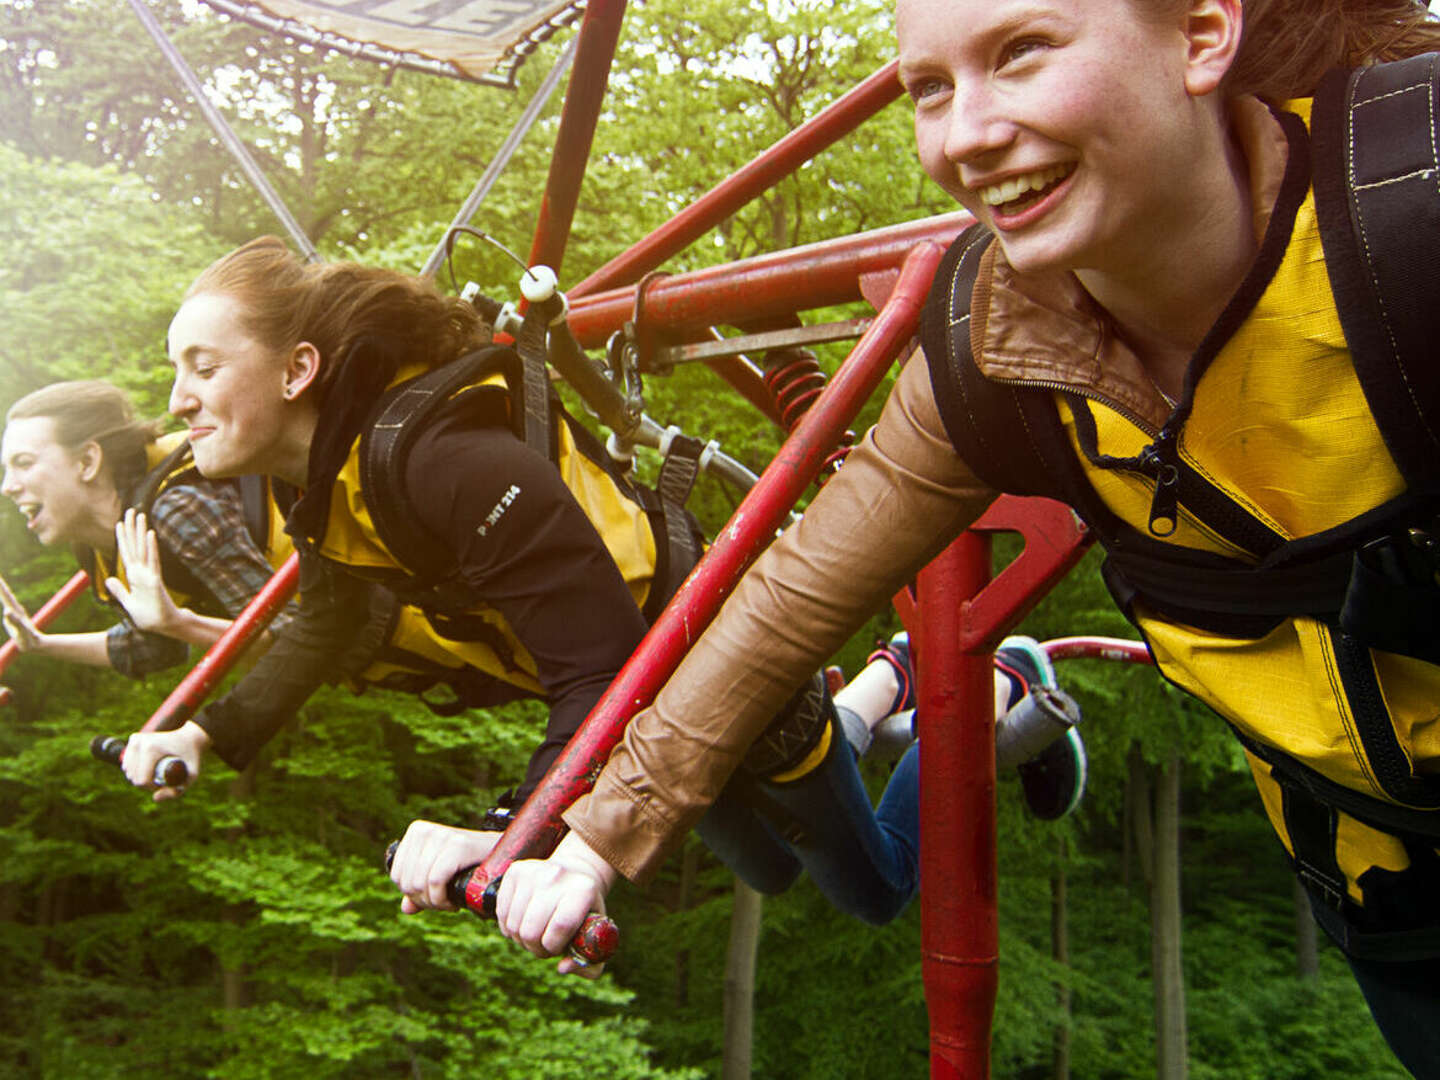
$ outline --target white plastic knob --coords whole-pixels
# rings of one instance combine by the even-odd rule
[[[556,292],[558,279],[554,271],[547,266],[537,265],[529,268],[521,278],[520,289],[527,302],[534,304],[549,300]]]

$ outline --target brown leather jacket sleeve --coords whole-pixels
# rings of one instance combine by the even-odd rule
[[[956,456],[939,418],[924,358],[917,352],[901,373],[880,418],[797,523],[762,555],[648,710],[637,714],[590,793],[563,815],[567,824],[620,872],[636,881],[647,878],[714,800],[750,746],[788,697],[921,567],[979,515],[994,496]]]

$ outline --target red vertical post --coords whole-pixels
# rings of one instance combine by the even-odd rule
[[[625,0],[590,0],[580,28],[576,56],[567,88],[560,125],[528,262],[531,266],[544,264],[559,273],[590,153],[626,6]]]
[[[989,1046],[997,983],[998,942],[993,697],[990,650],[982,643],[962,652],[968,607],[990,580],[990,537],[985,532],[965,532],[920,574],[918,642],[920,740],[922,744],[920,793],[922,912],[922,970],[931,1030],[931,1077],[937,1080],[985,1080],[989,1075]]]

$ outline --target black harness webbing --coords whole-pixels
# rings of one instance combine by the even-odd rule
[[[400,564],[423,585],[432,586],[454,571],[454,558],[437,538],[417,526],[401,495],[404,461],[414,441],[425,427],[425,419],[457,391],[476,382],[483,370],[516,358],[512,351],[498,346],[480,350],[400,384],[382,396],[363,431],[359,463],[362,489],[367,493],[366,505],[379,535]],[[520,419],[512,415],[518,437],[527,439],[535,433],[522,408]],[[548,432],[537,449],[550,458]],[[521,398],[530,396],[522,389]]]

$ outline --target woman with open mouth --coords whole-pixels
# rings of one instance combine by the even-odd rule
[[[0,491],[20,508],[31,533],[44,545],[71,544],[90,578],[96,599],[117,610],[122,620],[106,632],[53,634],[40,631],[1,581],[5,627],[23,652],[110,668],[136,678],[186,662],[191,644],[202,648],[214,643],[274,571],[264,552],[268,519],[248,522],[238,482],[205,480],[194,468],[182,435],[158,436],[159,424],[138,419],[128,395],[108,382],[87,380],[52,384],[18,399],[8,410],[0,456],[5,471]]]

